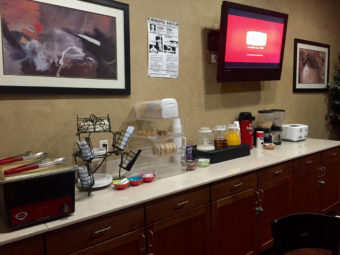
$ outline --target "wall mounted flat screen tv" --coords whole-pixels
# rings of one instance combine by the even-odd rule
[[[230,81],[250,81],[273,80],[280,80],[284,51],[288,15],[286,14],[224,1],[221,10],[221,17],[219,38],[218,61],[217,79],[219,82]]]

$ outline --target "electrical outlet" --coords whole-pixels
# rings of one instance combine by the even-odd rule
[[[217,64],[218,60],[218,58],[217,54],[211,54],[211,63],[213,64]]]
[[[107,149],[108,151],[108,140],[100,140],[99,143],[99,147],[102,151],[103,150]]]

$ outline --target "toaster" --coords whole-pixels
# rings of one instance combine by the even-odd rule
[[[0,179],[0,220],[6,223],[9,229],[16,229],[53,220],[59,218],[67,216],[74,212],[75,206],[75,168],[71,166],[60,166],[58,170],[50,171],[36,174],[13,177],[4,180]]]
[[[281,137],[283,140],[296,141],[306,140],[308,133],[308,126],[303,124],[284,124],[286,125],[282,125],[282,132]]]

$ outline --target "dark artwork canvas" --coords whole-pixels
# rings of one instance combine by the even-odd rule
[[[326,53],[322,51],[319,51],[299,48],[299,63],[298,82],[302,84],[321,84],[325,83],[325,69]]]
[[[83,78],[117,79],[117,61],[116,28],[116,20],[114,17],[43,3],[35,2],[27,0],[1,0],[1,12],[3,56],[2,62],[5,75],[22,75],[56,77]]]

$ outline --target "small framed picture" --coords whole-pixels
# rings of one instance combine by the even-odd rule
[[[327,86],[329,75],[329,67],[330,45],[309,41],[298,39],[294,39],[294,57],[293,88],[293,92],[318,92],[327,91]]]

